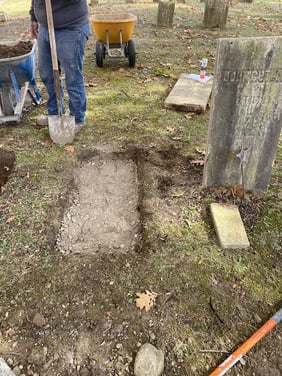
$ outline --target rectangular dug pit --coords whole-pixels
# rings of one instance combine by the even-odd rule
[[[124,159],[112,154],[99,155],[84,163],[75,171],[75,179],[77,191],[74,195],[71,206],[64,215],[63,223],[58,236],[57,243],[58,249],[63,252],[86,253],[95,253],[99,251],[126,251],[134,249],[138,244],[140,240],[140,221],[138,209],[139,201],[138,188],[137,167],[134,161],[128,159]]]

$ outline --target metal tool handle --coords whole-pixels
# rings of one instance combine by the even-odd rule
[[[48,28],[50,44],[52,63],[53,69],[54,85],[57,103],[58,110],[58,114],[62,117],[62,103],[60,87],[60,81],[58,65],[58,64],[56,45],[54,27],[52,9],[51,4],[51,0],[45,0]]]

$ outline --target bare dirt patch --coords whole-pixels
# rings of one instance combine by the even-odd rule
[[[57,247],[62,252],[87,253],[119,251],[126,251],[133,250],[139,245],[140,221],[138,210],[139,202],[137,166],[133,160],[123,158],[117,154],[105,153],[101,151],[94,157],[83,163],[77,169],[75,173],[75,185],[77,190],[72,200],[72,205],[65,214],[64,218],[57,241]]]

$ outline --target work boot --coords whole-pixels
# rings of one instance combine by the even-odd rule
[[[85,123],[75,123],[74,133],[76,134],[82,130],[85,126]]]
[[[36,125],[38,128],[47,127],[48,125],[48,116],[42,116],[36,120]]]

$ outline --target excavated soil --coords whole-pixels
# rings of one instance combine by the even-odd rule
[[[10,58],[20,56],[30,53],[33,45],[31,41],[19,41],[17,44],[13,45],[0,44],[0,59]]]
[[[0,194],[1,192],[1,188],[7,181],[12,171],[14,165],[15,159],[15,153],[2,150],[0,150]]]

